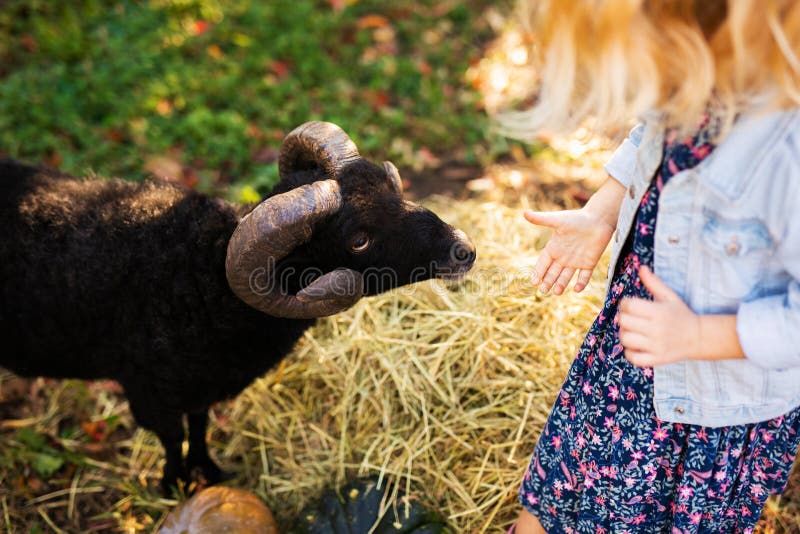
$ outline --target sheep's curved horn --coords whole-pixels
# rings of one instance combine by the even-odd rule
[[[295,295],[286,294],[276,276],[276,263],[299,245],[310,240],[315,222],[339,210],[342,204],[341,190],[336,180],[325,180],[302,186],[270,198],[260,204],[240,222],[229,241],[226,260],[226,275],[232,291],[248,305],[270,315],[296,319],[320,317],[335,314],[351,306],[363,296],[363,280],[359,272],[348,269],[338,269],[322,276]]]
[[[403,183],[398,170],[392,162],[388,161],[384,161],[383,164],[389,180],[390,185],[395,192],[402,196],[403,194]]]
[[[360,158],[357,147],[345,132],[337,125],[326,122],[315,121],[302,124],[287,135],[281,146],[278,163],[280,176],[284,176],[298,170],[311,169],[319,166],[327,173],[330,178],[336,179],[347,164]]]

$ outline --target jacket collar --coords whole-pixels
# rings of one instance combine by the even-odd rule
[[[697,171],[708,169],[700,175],[703,182],[733,201],[738,200],[751,182],[752,175],[767,157],[780,145],[780,141],[794,128],[800,128],[800,109],[791,111],[755,112],[742,115],[712,154],[698,165]]]

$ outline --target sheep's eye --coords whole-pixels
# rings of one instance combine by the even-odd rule
[[[351,250],[356,253],[359,253],[364,251],[369,247],[370,243],[369,235],[364,234],[360,234],[356,239],[351,246]]]

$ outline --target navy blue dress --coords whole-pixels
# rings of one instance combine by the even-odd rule
[[[714,150],[707,118],[695,136],[679,139],[674,132],[667,136],[662,164],[640,204],[635,223],[619,261],[602,310],[591,327],[568,374],[534,452],[518,496],[524,507],[538,518],[548,533],[671,533],[752,533],[768,495],[783,492],[800,440],[800,409],[758,424],[713,428],[659,421],[653,407],[653,369],[636,367],[625,360],[619,338],[619,301],[624,297],[651,298],[638,276],[640,265],[653,266],[654,235],[660,190],[674,174],[694,166]]]

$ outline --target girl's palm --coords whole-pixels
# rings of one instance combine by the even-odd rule
[[[540,255],[536,265],[533,280],[534,284],[540,283],[540,290],[545,293],[552,288],[555,294],[561,295],[577,271],[578,275],[574,289],[578,293],[585,288],[597,263],[614,232],[614,227],[601,218],[583,209],[553,212],[541,212],[525,211],[525,217],[530,223],[551,228],[555,231]]]

